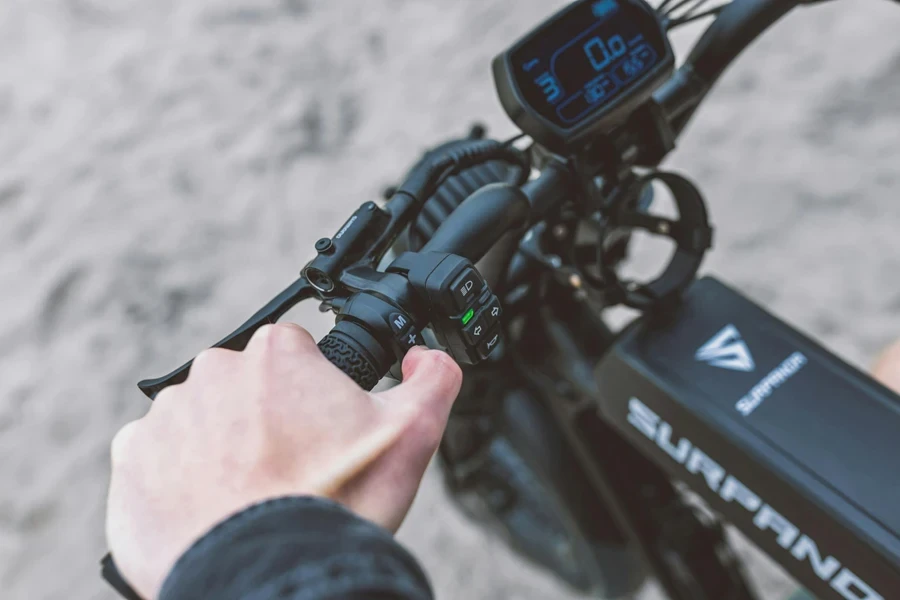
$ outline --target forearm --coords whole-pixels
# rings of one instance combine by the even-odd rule
[[[400,546],[389,532],[356,516],[337,504],[323,499],[291,497],[269,501],[247,509],[218,525],[190,548],[178,561],[163,585],[159,600],[192,600],[199,598],[246,600],[278,599],[297,600],[363,599],[372,600],[430,600],[432,595],[427,579],[413,557]]]

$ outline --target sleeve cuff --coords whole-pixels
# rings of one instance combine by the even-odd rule
[[[309,497],[285,497],[260,503],[243,510],[217,525],[182,555],[164,583],[159,600],[181,600],[207,598],[243,600],[270,599],[311,600],[369,598],[376,597],[418,600],[430,600],[432,595],[427,578],[413,557],[395,541],[390,532],[358,517],[338,504],[325,499]]]

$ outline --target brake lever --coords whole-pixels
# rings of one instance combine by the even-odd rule
[[[289,310],[301,301],[315,296],[315,290],[305,277],[301,277],[270,301],[233,332],[211,347],[239,351],[243,350],[255,332],[262,326],[276,322]],[[166,387],[184,382],[188,378],[193,359],[168,374],[158,378],[142,380],[137,384],[140,390],[151,399],[155,399],[156,395]]]

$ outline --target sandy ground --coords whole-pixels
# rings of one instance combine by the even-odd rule
[[[4,0],[0,5],[0,364],[0,598],[15,600],[110,599],[112,595],[97,577],[97,560],[104,550],[103,515],[110,438],[121,425],[145,412],[147,404],[133,383],[168,370],[227,332],[294,277],[318,236],[331,234],[350,210],[394,180],[426,146],[483,119],[498,136],[513,132],[495,101],[488,65],[493,54],[561,3],[547,0],[206,0]],[[726,76],[670,164],[691,173],[706,191],[718,230],[718,246],[706,266],[861,367],[900,330],[900,208],[897,198],[900,181],[900,9],[880,0],[845,0],[794,14],[757,44]],[[500,543],[472,527],[449,506],[435,473],[430,473],[401,537],[425,563],[441,598],[565,599],[569,593],[509,555]],[[753,571],[773,599],[789,587],[767,562],[753,558]],[[321,336],[329,324],[310,306],[291,315]]]

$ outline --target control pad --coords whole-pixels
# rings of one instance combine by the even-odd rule
[[[446,313],[434,319],[432,324],[439,340],[459,363],[474,364],[487,358],[500,344],[502,333],[500,321],[502,310],[498,299],[488,287],[474,266],[463,259],[459,264],[445,275],[434,273],[442,278],[428,281],[429,287],[436,288],[441,299],[440,305],[447,309]]]
[[[439,343],[446,348],[457,362],[465,364],[475,364],[487,358],[502,344],[501,309],[500,301],[492,292],[478,271],[470,261],[458,255],[431,253],[419,253],[413,258],[407,255],[396,262],[392,268],[403,269],[409,264],[408,279],[417,293],[428,304],[429,320]]]

